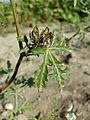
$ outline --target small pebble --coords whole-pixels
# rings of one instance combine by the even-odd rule
[[[68,112],[70,113],[66,113],[65,116],[67,120],[76,120],[76,115],[72,112]]]
[[[4,108],[7,110],[13,110],[13,107],[12,103],[8,103],[10,102],[4,104]]]

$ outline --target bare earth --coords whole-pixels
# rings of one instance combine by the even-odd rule
[[[49,116],[53,111],[54,109],[54,115],[56,116],[56,120],[59,120],[58,117],[62,111],[62,106],[64,106],[65,102],[70,101],[72,101],[73,106],[74,104],[73,111],[78,119],[76,120],[90,120],[90,44],[88,47],[84,47],[78,48],[72,47],[72,58],[70,61],[70,75],[68,80],[66,81],[65,82],[65,86],[62,92],[59,92],[58,85],[56,81],[53,81],[49,80],[48,84],[47,82],[47,87],[43,90],[43,94],[42,92],[39,99],[38,97],[38,93],[37,88],[33,87],[26,86],[21,89],[21,94],[24,95],[25,99],[32,102],[36,101],[35,103],[35,107],[31,110],[28,111],[28,110],[23,113],[25,117],[33,116],[37,116],[40,112],[40,116]],[[12,64],[12,68],[14,68],[15,65],[19,55],[18,44],[18,42],[16,42],[16,33],[10,33],[12,34],[8,34],[4,37],[0,36],[0,67],[6,68],[6,63],[9,59]],[[37,70],[42,59],[42,57],[29,57],[24,59],[20,67],[19,71],[17,75],[17,78],[19,78],[23,76],[26,76],[26,78],[30,78],[34,71]],[[89,39],[90,39],[90,32],[86,33],[86,38]],[[7,76],[4,76],[0,78],[0,81],[4,81],[6,77]],[[70,36],[73,34],[71,33],[65,33],[65,36]],[[26,29],[24,33],[28,33],[29,29]],[[19,120],[21,120],[20,118],[16,118]],[[23,120],[24,120],[24,116],[22,119]]]

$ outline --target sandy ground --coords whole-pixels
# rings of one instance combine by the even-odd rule
[[[37,116],[40,112],[40,116],[48,116],[53,112],[52,110],[54,109],[54,115],[56,116],[55,119],[58,120],[59,120],[58,115],[59,117],[62,112],[62,110],[61,108],[65,105],[64,103],[68,101],[71,101],[74,106],[73,108],[73,112],[74,112],[77,118],[77,120],[90,120],[90,46],[86,47],[82,47],[80,48],[72,47],[72,58],[70,61],[70,74],[69,79],[65,82],[65,86],[62,92],[59,92],[58,87],[58,85],[56,81],[53,81],[49,80],[46,87],[41,94],[40,98],[37,101],[38,94],[37,89],[33,87],[30,87],[32,88],[26,86],[21,90],[21,94],[23,94],[25,98],[32,102],[37,100],[35,108],[32,109],[34,110],[24,112],[24,115],[27,116]],[[16,40],[16,33],[11,33],[13,34],[8,34],[4,37],[0,36],[0,67],[6,67],[6,63],[8,59],[12,63],[12,67],[14,67],[18,58],[19,54],[18,46],[18,42]],[[40,63],[42,58],[37,57],[28,57],[28,60],[26,57],[23,61],[18,72],[17,77],[18,78],[22,76],[26,76],[29,78],[30,78],[34,71],[38,69]],[[89,41],[90,35],[90,33],[86,33],[86,37]],[[66,37],[67,36],[71,36],[72,33],[64,33]],[[28,33],[29,29],[25,29],[23,33]],[[5,77],[0,77],[1,80],[0,81],[4,81]],[[64,119],[65,118],[61,119],[64,120]]]

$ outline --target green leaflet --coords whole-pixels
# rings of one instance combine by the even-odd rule
[[[48,68],[47,70],[48,61],[47,63],[48,59],[48,56],[49,58],[48,53],[48,49],[47,49],[45,54],[43,63],[42,63],[38,72],[37,73],[36,79],[37,81],[37,86],[40,92],[41,90],[42,92],[43,87],[45,87],[45,83],[47,80]]]
[[[49,55],[55,69],[57,76],[57,80],[61,89],[62,89],[63,86],[62,85],[61,73],[57,63],[55,58],[49,50]]]
[[[24,42],[24,36],[23,35],[19,35],[19,37],[17,37],[17,40],[21,42]]]
[[[27,101],[26,101],[22,104],[18,105],[18,111],[25,110],[23,111],[27,110],[31,110],[33,108],[33,104],[31,102]]]
[[[62,64],[62,62],[57,59],[51,52],[52,51],[48,51],[51,53],[55,63],[58,64]],[[53,63],[51,57],[49,57],[49,60],[52,65],[53,65]]]
[[[45,53],[47,49],[42,47],[40,48],[33,48],[32,50],[32,54],[35,55],[44,54]]]
[[[29,48],[26,46],[22,48],[19,52],[20,53],[26,53],[27,55]]]
[[[74,6],[75,8],[77,4],[77,0],[74,0]]]
[[[42,64],[40,68],[39,73],[37,76],[37,86],[39,91],[42,91],[43,87],[47,86],[46,85],[47,77],[48,72],[47,65],[45,67],[44,64]]]
[[[61,47],[60,45],[58,46],[51,47],[48,49],[52,50],[56,50],[61,52],[62,51],[70,52],[71,51],[69,47],[68,49],[68,47],[63,45]]]

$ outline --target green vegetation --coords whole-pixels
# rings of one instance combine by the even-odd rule
[[[87,17],[89,17],[90,13],[90,0],[85,0],[87,1],[81,0],[19,0],[17,3],[17,9],[19,17],[20,23],[24,24],[29,26],[33,24],[45,22],[66,21],[70,22],[76,24],[74,23],[79,23],[85,19]],[[4,3],[0,2],[0,22],[1,26],[3,24],[7,25],[10,24],[14,24],[14,20],[13,19],[11,7],[10,3]]]
[[[34,102],[30,102],[23,97],[20,92],[26,87],[28,87],[24,85],[28,85],[30,88],[29,82],[24,79],[21,82],[16,79],[16,76],[18,72],[19,67],[23,59],[28,56],[35,56],[36,58],[40,56],[42,54],[43,58],[41,65],[40,65],[38,70],[34,72],[33,77],[33,82],[32,86],[36,86],[38,88],[38,92],[40,93],[46,85],[47,81],[52,79],[57,80],[60,89],[61,91],[64,85],[64,81],[66,78],[67,73],[68,69],[67,65],[65,65],[66,56],[67,54],[71,54],[71,50],[69,46],[69,43],[71,39],[77,35],[79,35],[79,37],[76,43],[76,47],[80,47],[83,45],[85,36],[85,30],[89,28],[88,27],[84,28],[85,27],[80,27],[78,31],[70,38],[59,38],[57,41],[58,35],[54,33],[56,32],[50,32],[48,27],[47,27],[40,32],[40,31],[37,26],[34,27],[28,36],[24,35],[21,35],[21,33],[19,33],[19,29],[17,20],[17,16],[15,16],[16,11],[17,11],[19,18],[19,23],[26,26],[26,25],[30,26],[34,24],[41,23],[47,23],[59,21],[65,21],[77,24],[84,20],[87,16],[88,18],[90,14],[90,10],[89,3],[90,5],[90,0],[85,0],[87,1],[81,0],[18,0],[17,5],[17,10],[15,9],[15,5],[12,10],[10,3],[6,3],[0,2],[0,25],[3,26],[7,27],[11,25],[12,26],[15,24],[17,28],[16,30],[17,34],[17,38],[19,46],[19,54],[20,52],[19,58],[16,64],[15,69],[12,69],[10,61],[7,61],[7,69],[1,68],[0,69],[0,74],[1,78],[4,74],[7,74],[7,78],[5,82],[1,84],[0,88],[0,92],[3,96],[2,101],[3,102],[7,100],[11,97],[15,98],[14,99],[13,105],[14,107],[12,111],[7,110],[8,112],[8,119],[13,120],[15,120],[18,114],[20,114],[27,110],[31,110],[31,109],[35,108],[35,105],[38,100]],[[53,114],[55,111],[54,106],[52,109],[52,115],[46,120],[54,120],[54,116]],[[37,118],[31,118],[31,115],[29,119],[28,117],[28,120],[43,120],[45,119]],[[5,91],[11,83],[14,83],[7,92]],[[61,60],[57,54],[57,53],[61,54],[63,56],[63,60]],[[55,105],[56,100],[54,100],[52,105]],[[14,11],[14,20],[13,17],[13,12],[11,11]],[[10,73],[13,72],[12,76],[11,77]],[[12,5],[13,7],[13,3],[12,1]],[[77,66],[80,67],[80,65]],[[38,98],[40,97],[39,95]]]
[[[7,26],[9,24],[13,24],[14,21],[13,18],[11,7],[10,3],[4,3],[0,2],[0,25],[4,25]]]

